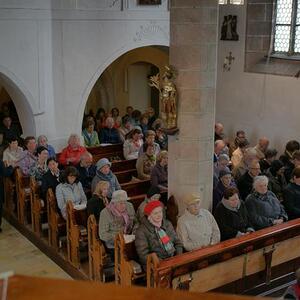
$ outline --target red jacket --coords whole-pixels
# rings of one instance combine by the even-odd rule
[[[69,145],[65,148],[64,148],[59,156],[59,163],[64,166],[71,165],[77,165],[80,161],[80,159],[81,155],[87,151],[85,147],[81,146],[80,146],[76,149],[71,148],[71,146]]]

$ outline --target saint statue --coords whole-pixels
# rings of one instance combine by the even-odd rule
[[[165,66],[165,71],[162,76],[161,82],[160,79],[159,72],[157,75],[151,76],[149,81],[149,85],[158,89],[159,90],[160,106],[160,115],[167,129],[176,128],[177,126],[177,113],[176,109],[177,101],[177,92],[176,87],[174,83],[175,77],[174,71],[169,66]]]

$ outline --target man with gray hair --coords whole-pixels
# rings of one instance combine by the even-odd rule
[[[237,181],[238,181],[240,177],[246,173],[249,169],[249,167],[252,161],[254,160],[258,160],[256,153],[256,151],[252,146],[251,148],[247,148],[244,153],[244,155],[241,161],[238,165],[234,167],[232,171],[234,179]]]
[[[91,183],[93,179],[96,174],[96,167],[93,163],[93,158],[92,154],[86,151],[81,155],[79,164],[76,167],[79,173],[79,180],[82,184],[83,188],[86,193],[91,191]]]
[[[257,230],[274,225],[280,224],[288,220],[288,217],[283,207],[277,198],[274,193],[268,190],[268,177],[264,176],[255,176],[253,184],[254,192],[247,196],[245,203],[249,213],[250,221],[256,230]]]
[[[213,181],[214,189],[218,183],[219,179],[219,174],[221,170],[224,170],[230,172],[229,166],[230,164],[230,160],[228,155],[226,154],[220,154],[217,161],[214,165],[214,174]]]

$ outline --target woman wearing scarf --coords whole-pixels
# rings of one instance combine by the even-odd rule
[[[171,223],[167,220],[163,218],[163,205],[159,200],[155,200],[147,203],[144,209],[144,213],[146,217],[142,219],[142,223],[138,228],[136,232],[135,244],[137,253],[139,257],[139,260],[145,271],[146,269],[147,255],[151,253],[155,252],[160,259],[165,259],[174,255],[181,254],[183,250],[183,246],[181,242],[177,236]]]
[[[102,241],[104,241],[109,253],[113,254],[115,235],[122,231],[125,234],[132,234],[133,226],[135,222],[135,213],[133,205],[127,201],[128,199],[127,192],[123,190],[119,190],[114,192],[113,191],[111,202],[102,210],[100,214],[99,225],[99,236]]]
[[[109,198],[111,198],[114,191],[122,189],[121,188],[121,187],[116,176],[114,175],[110,169],[111,165],[111,164],[107,158],[103,158],[98,161],[96,165],[96,170],[97,168],[96,174],[92,181],[91,187],[92,193],[94,193],[96,186],[99,181],[108,181],[110,185],[109,190],[107,196]]]
[[[136,165],[138,176],[139,179],[144,180],[149,180],[150,178],[151,171],[155,165],[156,163],[155,149],[153,145],[145,143],[143,146],[144,150],[144,152],[138,157]]]
[[[216,208],[214,215],[216,221],[217,221],[221,234],[221,239],[222,241],[247,234],[254,231],[250,222],[248,212],[246,207],[243,201],[240,201],[237,188],[233,187],[228,187],[230,188],[225,189],[223,198]]]

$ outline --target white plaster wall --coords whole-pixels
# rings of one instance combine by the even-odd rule
[[[65,145],[67,136],[73,132],[80,134],[82,117],[88,96],[95,82],[108,65],[121,55],[135,48],[152,45],[169,45],[169,21],[168,0],[163,0],[162,6],[137,6],[135,0],[38,0],[32,1],[13,0],[9,1],[0,0],[0,73],[4,74],[14,86],[18,88],[23,97],[23,107],[16,105],[25,134],[47,134],[50,141],[58,150]],[[31,121],[25,126],[26,119]]]
[[[293,77],[289,77],[259,74],[249,73],[244,72],[244,57],[245,41],[246,19],[246,5],[241,6],[229,5],[224,6],[220,5],[220,13],[219,32],[223,19],[224,15],[234,14],[238,16],[238,31],[240,38],[239,42],[227,41],[219,41],[218,46],[218,70],[216,120],[224,123],[226,132],[230,137],[234,135],[236,130],[241,129],[245,130],[252,144],[256,143],[258,137],[263,136],[269,137],[271,141],[271,146],[276,148],[280,151],[282,151],[286,142],[291,139],[295,139],[300,140],[300,130],[299,113],[300,105],[299,101],[300,87],[300,80]],[[223,62],[230,50],[235,58],[230,72],[223,72]]]

